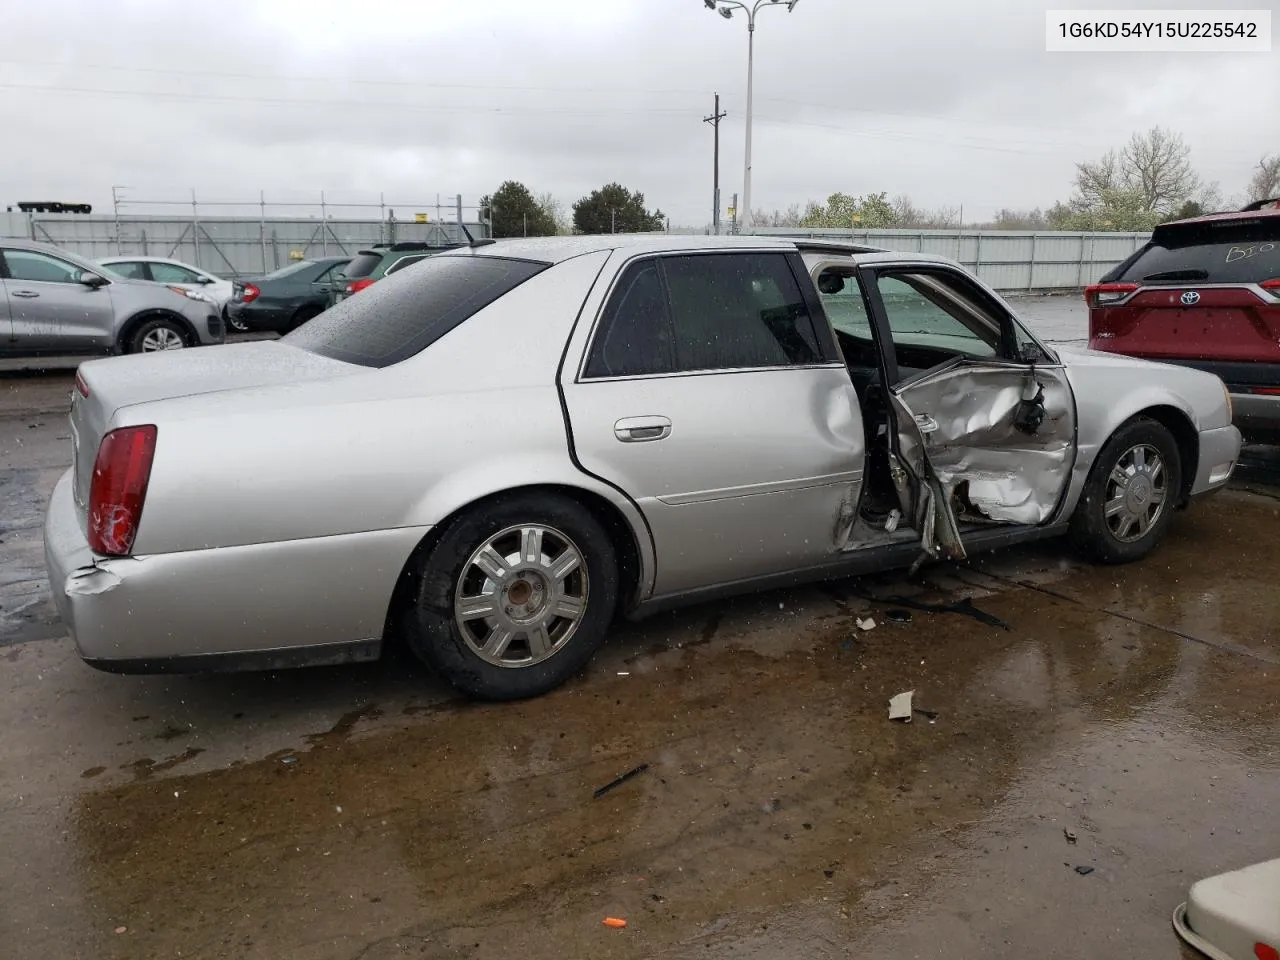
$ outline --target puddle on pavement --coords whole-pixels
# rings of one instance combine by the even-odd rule
[[[911,622],[858,632],[852,619],[869,608],[847,584],[793,591],[683,613],[679,645],[664,642],[664,621],[625,629],[590,674],[549,697],[509,705],[425,705],[397,712],[398,729],[381,729],[377,702],[353,711],[304,746],[222,769],[159,776],[168,760],[146,762],[134,783],[84,783],[65,823],[79,873],[63,880],[77,890],[87,942],[68,947],[60,917],[26,925],[23,940],[43,955],[298,957],[708,956],[717,937],[744,921],[775,926],[772,955],[821,956],[827,932],[846,939],[862,932],[893,877],[1001,816],[1031,777],[1066,776],[1054,759],[1065,742],[1104,754],[1112,738],[1156,730],[1236,764],[1275,764],[1278,723],[1274,666],[1173,635],[1197,631],[1269,654],[1272,600],[1251,590],[1275,568],[1275,549],[1242,541],[1270,507],[1246,501],[1179,524],[1178,537],[1147,564],[1123,569],[1059,568],[1054,550],[947,573],[1010,632],[952,613],[915,612]],[[937,719],[889,723],[888,697],[910,688]],[[596,801],[592,791],[644,762],[649,768]],[[955,602],[886,577],[895,594]],[[816,910],[824,917],[821,934],[795,925]],[[1010,583],[1052,581],[1061,597]],[[625,932],[601,927],[604,916],[627,917]],[[1230,548],[1201,559],[1207,537]]]

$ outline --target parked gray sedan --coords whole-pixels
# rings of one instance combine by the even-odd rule
[[[0,239],[0,356],[34,356],[154,352],[204,344],[221,343],[226,338],[219,307],[208,295],[182,288],[126,278],[103,266],[50,246],[18,240]]]
[[[1177,507],[1228,482],[1241,446],[1222,381],[1194,370],[1042,345],[998,296],[948,259],[781,239],[591,236],[480,243],[430,258],[341,303],[283,339],[149,359],[121,357],[82,364],[72,405],[73,467],[57,484],[45,522],[46,556],[55,601],[85,660],[112,671],[179,671],[353,661],[377,657],[387,639],[400,638],[462,691],[502,700],[547,692],[579,670],[602,643],[617,612],[633,617],[704,598],[951,557],[1063,533],[1100,562],[1134,561],[1156,546]]]

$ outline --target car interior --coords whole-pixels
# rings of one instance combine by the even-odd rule
[[[911,272],[879,274],[879,292],[888,316],[892,343],[887,345],[896,367],[896,387],[961,358],[990,359],[1005,356],[1005,319],[980,306],[949,278],[939,274],[934,276],[915,268]],[[867,312],[866,303],[854,264],[825,264],[820,270],[815,281],[860,403],[867,440],[867,463],[859,515],[866,525],[883,529],[890,514],[901,506],[890,468],[891,437],[897,429],[885,382],[887,365],[882,365],[877,336]]]

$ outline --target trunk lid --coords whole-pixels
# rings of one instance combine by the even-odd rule
[[[194,348],[88,361],[80,365],[77,377],[89,394],[86,398],[78,387],[73,390],[70,423],[73,447],[74,497],[83,522],[99,444],[119,410],[139,403],[335,377],[360,372],[361,368],[273,341],[262,341],[207,348]]]

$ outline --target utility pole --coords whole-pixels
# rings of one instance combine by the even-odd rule
[[[732,234],[737,235],[739,231],[738,204],[738,195],[735,191],[733,195],[733,202],[731,212]]]
[[[713,234],[720,235],[720,199],[719,176],[719,131],[720,122],[728,113],[721,112],[719,95],[717,92],[714,96],[714,107],[712,116],[704,118],[704,122],[712,124],[714,132],[713,167]]]

